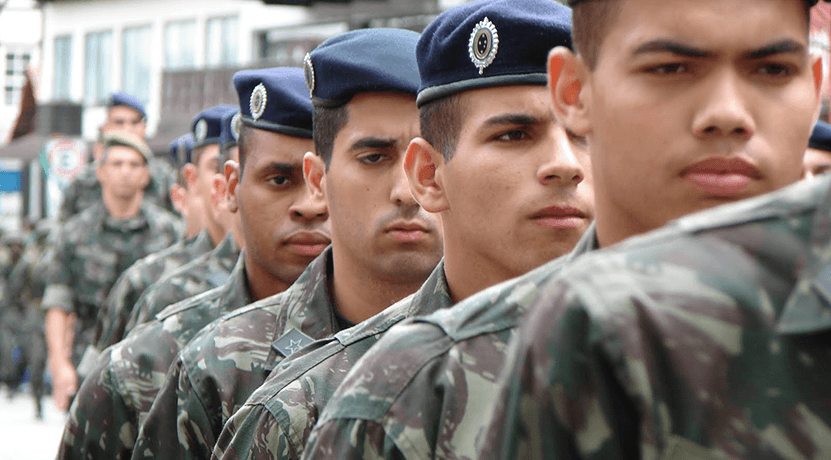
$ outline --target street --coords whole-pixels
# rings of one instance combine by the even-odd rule
[[[29,393],[20,393],[12,400],[8,399],[5,387],[0,387],[0,438],[0,459],[31,460],[50,460],[55,458],[66,418],[65,414],[60,413],[56,410],[51,398],[45,398],[43,402],[44,420],[36,420],[34,416],[34,404]]]

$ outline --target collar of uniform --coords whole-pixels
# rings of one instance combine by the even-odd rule
[[[427,315],[440,310],[451,307],[453,303],[450,296],[444,268],[444,259],[442,258],[433,271],[421,287],[414,295],[407,313],[408,317],[420,316]]]
[[[244,249],[242,249],[236,263],[229,276],[226,282],[220,288],[222,292],[219,294],[220,304],[226,304],[230,303],[241,306],[247,305],[253,302],[247,286],[247,280],[244,261]]]
[[[831,329],[831,175],[825,175],[814,181],[816,188],[823,191],[822,200],[814,211],[815,217],[805,262],[794,287],[777,322],[777,331],[783,334],[809,334],[821,332]]]
[[[204,229],[194,237],[192,241],[188,246],[195,253],[201,254],[209,252],[214,249],[213,243],[207,230]]]
[[[105,206],[103,208],[106,216],[103,220],[103,224],[104,228],[110,229],[127,233],[141,230],[149,226],[146,216],[148,212],[146,203],[142,203],[140,207],[137,215],[126,219],[114,219]]]

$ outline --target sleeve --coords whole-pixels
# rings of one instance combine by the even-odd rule
[[[69,417],[64,431],[57,458],[61,460],[78,459],[129,459],[135,442],[137,427],[137,415],[133,409],[122,397],[112,367],[113,362],[110,358],[110,350],[106,351],[99,360],[94,370],[85,380],[76,396],[71,408]]]
[[[104,304],[106,314],[99,314],[97,319],[95,344],[98,349],[103,349],[120,341],[125,335],[126,326],[135,303],[135,287],[132,281],[133,270],[129,269],[121,274],[110,291]]]
[[[406,458],[386,432],[383,426],[377,422],[359,419],[342,419],[337,418],[322,421],[315,427],[310,436],[302,457],[303,460],[322,459],[352,459],[356,460],[368,458],[397,460]]]
[[[49,264],[47,268],[46,279],[46,287],[42,302],[43,309],[48,310],[52,308],[58,308],[67,312],[72,312],[74,305],[74,293],[70,286],[72,286],[72,277],[69,265],[70,249],[65,232],[65,228],[61,228],[56,239],[55,247]]]
[[[215,459],[229,460],[258,459],[262,460],[281,459],[299,459],[300,454],[293,449],[282,427],[262,404],[254,404],[244,406],[231,417],[224,427],[219,437],[213,454]]]

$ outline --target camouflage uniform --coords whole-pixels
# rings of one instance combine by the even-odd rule
[[[327,339],[319,340],[282,362],[260,388],[256,390],[241,409],[235,413],[225,425],[214,450],[214,457],[226,459],[298,459],[302,454],[306,440],[317,419],[318,415],[354,363],[392,326],[409,317],[424,316],[452,305],[444,272],[444,263],[440,262],[431,275],[417,292],[356,326],[342,331]]]
[[[130,459],[140,423],[146,416],[170,366],[183,346],[202,328],[222,314],[239,308],[250,303],[242,254],[239,259],[228,280],[222,286],[170,306],[157,316],[157,320],[144,323],[131,332],[124,340],[106,350],[96,364],[96,368],[84,382],[72,405],[58,455],[59,459]]]
[[[101,187],[96,175],[97,163],[91,163],[83,168],[73,179],[63,193],[63,200],[59,209],[59,220],[64,221],[102,201],[102,194]],[[148,163],[151,179],[144,191],[145,201],[149,201],[156,205],[164,208],[169,211],[173,210],[169,195],[170,188],[175,182],[175,172],[169,163],[161,159],[151,158]]]
[[[496,411],[480,452],[489,458],[604,459],[643,458],[724,458],[773,459],[831,458],[831,314],[831,175],[821,180],[679,220],[666,229],[581,260],[539,289],[540,294],[510,350]]]
[[[156,315],[169,306],[173,304],[222,285],[226,282],[241,252],[230,232],[213,250],[199,257],[175,270],[146,289],[134,306],[133,311],[124,331],[125,336],[138,325],[153,320]]]
[[[559,270],[581,254],[596,248],[596,233],[592,225],[570,254],[548,263],[520,277],[485,290],[450,308],[425,317],[408,320],[390,329],[349,372],[321,414],[317,425],[309,437],[303,458],[454,458],[476,453],[472,439],[459,439],[479,426],[486,406],[475,396],[492,394],[504,357],[504,350],[541,277]]]
[[[329,337],[340,330],[328,289],[332,268],[330,247],[314,260],[294,283],[284,292],[267,298],[219,319],[201,331],[182,351],[167,376],[167,381],[159,393],[139,434],[132,458],[208,458],[225,422],[265,380],[279,362],[316,338]]]
[[[76,366],[84,349],[92,342],[96,319],[110,289],[119,275],[128,267],[144,256],[168,247],[176,241],[182,229],[180,220],[165,210],[146,202],[142,203],[138,216],[124,220],[112,219],[102,202],[72,218],[59,228],[56,239],[54,256],[47,276],[47,285],[42,304],[44,309],[58,308],[77,315],[73,356],[73,362]]]
[[[213,244],[207,231],[203,231],[196,236],[179,242],[162,251],[150,255],[140,260],[129,268],[121,275],[112,288],[105,303],[106,313],[99,316],[96,328],[96,349],[101,350],[120,341],[124,337],[125,327],[131,315],[133,308],[143,292],[157,280],[213,249]]]

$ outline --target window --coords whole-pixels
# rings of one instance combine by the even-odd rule
[[[145,103],[149,103],[150,95],[150,41],[151,29],[148,25],[144,27],[125,28],[123,32],[122,77],[122,91],[133,95]]]
[[[221,18],[212,18],[207,21],[206,34],[206,62],[207,66],[213,66],[234,65],[238,63],[237,48],[237,35],[238,21],[236,17],[223,17]]]
[[[5,105],[11,106],[18,105],[20,101],[21,92],[26,80],[26,73],[32,56],[27,52],[22,52],[18,53],[12,52],[8,52],[5,57],[4,99]]]
[[[68,35],[63,36],[59,36],[55,38],[54,56],[54,99],[59,100],[66,100],[70,99],[71,84],[70,80],[71,68],[71,57],[72,37]]]
[[[85,102],[90,105],[102,104],[111,92],[111,78],[113,66],[112,52],[113,48],[111,31],[105,31],[86,34]]]
[[[196,22],[192,20],[190,21],[177,21],[166,24],[165,29],[165,67],[171,69],[192,68],[195,66]]]

